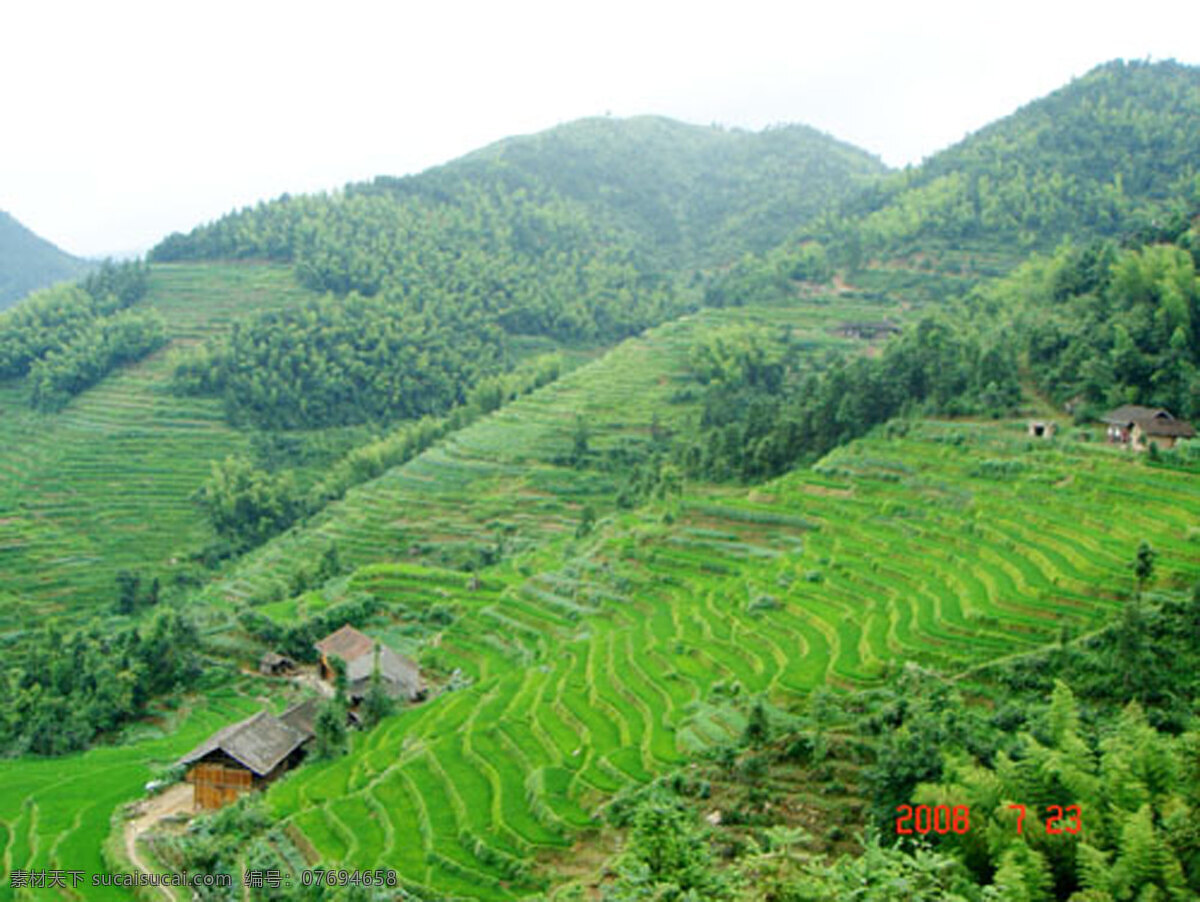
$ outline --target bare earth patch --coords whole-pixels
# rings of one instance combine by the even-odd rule
[[[127,857],[134,867],[146,874],[154,873],[141,856],[137,845],[139,839],[165,819],[193,811],[193,787],[186,783],[179,783],[156,795],[140,801],[133,806],[130,818],[124,824],[124,840]],[[168,887],[158,887],[164,898],[174,901],[175,897]]]

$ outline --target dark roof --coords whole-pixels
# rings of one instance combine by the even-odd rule
[[[309,703],[303,703],[292,708],[279,718],[264,710],[214,733],[210,738],[176,762],[187,766],[219,750],[260,776],[265,776],[313,735],[310,723],[307,727],[297,712]]]
[[[310,698],[287,709],[279,718],[283,722],[290,727],[310,737],[315,734],[315,721],[319,704],[319,698]]]
[[[379,664],[381,677],[390,695],[411,699],[423,692],[424,686],[418,665],[408,657],[399,654],[385,645],[380,645]],[[347,678],[352,694],[358,691],[365,691],[374,672],[375,655],[361,655],[347,665]]]
[[[1170,413],[1160,408],[1150,408],[1138,405],[1123,405],[1109,412],[1102,417],[1100,421],[1114,425],[1130,425],[1137,421],[1160,417],[1172,418]]]
[[[337,656],[345,662],[347,680],[352,695],[359,695],[365,692],[375,667],[375,640],[347,624],[315,645],[322,654]],[[390,695],[413,699],[425,689],[418,665],[411,659],[396,652],[387,646],[380,643],[379,663],[381,676]]]
[[[1122,426],[1128,428],[1136,425],[1148,436],[1180,437],[1187,438],[1195,435],[1195,429],[1187,422],[1176,418],[1169,412],[1160,408],[1149,408],[1137,405],[1124,405],[1104,415],[1101,419],[1106,424]]]
[[[858,331],[891,332],[897,333],[901,331],[900,327],[893,323],[886,321],[847,321],[840,324],[837,328],[842,331]]]
[[[369,655],[373,650],[375,643],[370,637],[348,624],[347,624],[314,645],[323,655],[334,655],[340,658],[349,665],[354,660],[364,655]]]

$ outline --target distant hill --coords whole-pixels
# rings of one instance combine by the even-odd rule
[[[856,259],[936,250],[947,247],[1002,246],[1026,250],[1053,247],[1066,236],[1121,236],[1146,231],[1165,218],[1180,215],[1200,190],[1200,69],[1172,62],[1151,63],[1114,61],[1100,66],[1049,95],[984,128],[918,166],[892,175],[860,192],[816,228],[801,229],[805,237],[819,236]]]
[[[6,212],[0,210],[0,309],[10,306],[33,290],[77,276],[89,268],[89,264],[64,252],[49,242],[35,234]]]
[[[550,190],[581,203],[591,212],[654,243],[673,264],[692,265],[727,261],[747,251],[759,251],[781,240],[800,222],[808,220],[888,170],[875,156],[804,125],[777,126],[758,132],[688,124],[655,115],[625,119],[593,118],[578,120],[536,134],[509,138],[411,178],[378,178],[371,187],[448,200],[456,196],[464,184],[494,184],[510,191]]]
[[[875,159],[808,128],[786,128],[750,134],[647,118],[632,120],[587,120],[531,137],[508,140],[423,175],[355,184],[328,195],[287,196],[240,211],[184,235],[171,235],[151,252],[151,261],[267,259],[292,264],[301,285],[331,296],[312,310],[258,319],[219,345],[198,351],[180,373],[189,390],[225,396],[231,419],[271,428],[307,428],[438,413],[463,400],[469,387],[509,366],[515,335],[586,345],[610,343],[695,309],[701,300],[695,267],[738,259],[749,250],[770,245],[883,169]]]
[[[888,170],[876,157],[806,126],[790,125],[753,132],[687,124],[661,117],[644,116],[627,119],[587,118],[532,135],[508,138],[439,167],[407,177],[382,176],[329,197],[284,198],[234,213],[188,234],[171,236],[152,252],[152,259],[167,260],[260,256],[289,261],[308,255],[315,223],[345,213],[345,199],[387,198],[408,209],[478,208],[480,196],[503,209],[553,206],[567,208],[607,245],[623,239],[654,260],[657,268],[721,263],[770,246]],[[446,240],[460,240],[462,230],[439,214],[435,227],[448,226]],[[490,223],[503,231],[514,223]]]

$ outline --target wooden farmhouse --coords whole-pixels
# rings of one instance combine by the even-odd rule
[[[214,809],[235,801],[240,795],[267,784],[300,762],[305,752],[305,747],[314,734],[316,701],[311,699],[291,707],[278,717],[264,710],[219,731],[177,762],[188,767],[185,779],[194,786],[194,808],[199,809]]]
[[[347,694],[351,705],[355,705],[365,697],[370,685],[377,658],[382,684],[389,696],[407,701],[419,701],[426,696],[426,688],[417,663],[380,643],[376,656],[376,641],[348,624],[314,645],[320,656],[322,678],[331,682],[336,678],[330,658],[339,657],[345,664],[347,681]]]
[[[1126,445],[1136,450],[1146,450],[1152,442],[1162,448],[1172,448],[1177,440],[1195,437],[1195,430],[1188,422],[1176,418],[1166,410],[1132,405],[1124,405],[1110,412],[1100,419],[1107,427],[1106,433],[1109,442]]]

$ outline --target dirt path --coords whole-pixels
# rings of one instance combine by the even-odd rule
[[[191,812],[193,807],[193,787],[186,783],[178,783],[159,794],[137,803],[132,815],[124,824],[124,838],[126,854],[133,866],[143,873],[150,874],[152,870],[142,858],[138,850],[137,843],[141,836],[152,829],[164,819],[183,812]],[[168,887],[158,887],[165,899],[175,902],[175,896]]]

